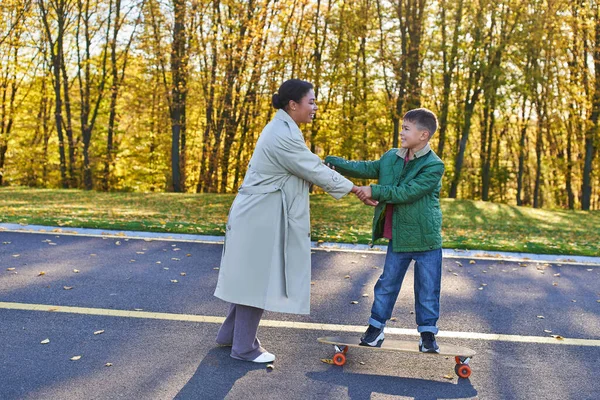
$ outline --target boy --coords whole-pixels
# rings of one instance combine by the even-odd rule
[[[324,162],[345,176],[359,178],[378,179],[378,184],[360,187],[356,194],[363,202],[371,199],[379,202],[375,209],[373,223],[373,242],[382,237],[389,239],[384,269],[374,288],[374,299],[368,328],[361,338],[361,345],[380,347],[384,339],[384,326],[391,316],[404,276],[411,261],[415,260],[414,279],[415,307],[416,321],[421,337],[418,348],[423,352],[440,352],[434,336],[438,333],[439,303],[441,281],[442,249],[441,227],[442,217],[439,200],[441,181],[444,171],[444,164],[430,147],[429,141],[437,129],[437,119],[434,113],[424,108],[410,110],[404,115],[401,134],[401,148],[388,151],[377,161],[348,161],[339,157],[327,156]]]

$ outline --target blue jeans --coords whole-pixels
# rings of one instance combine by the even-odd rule
[[[374,290],[374,299],[369,324],[382,329],[391,316],[405,275],[411,261],[415,260],[414,275],[414,289],[416,322],[418,326],[418,332],[427,332],[438,333],[437,323],[439,315],[442,263],[442,249],[418,252],[394,252],[391,239],[388,248],[383,272],[376,284]]]

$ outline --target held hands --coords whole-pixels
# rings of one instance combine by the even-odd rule
[[[370,186],[363,186],[361,187],[353,186],[351,192],[355,194],[365,205],[371,206],[375,207],[378,203],[378,201],[371,199],[372,193]],[[326,162],[326,166],[335,171],[335,166],[334,166]]]
[[[376,206],[379,202],[371,198],[372,194],[371,187],[369,186],[363,186],[361,187],[353,186],[351,192],[355,194],[365,205],[372,206]]]

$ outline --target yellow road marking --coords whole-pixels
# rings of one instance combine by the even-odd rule
[[[197,315],[140,311],[64,306],[6,302],[0,302],[0,309],[64,313],[90,315],[164,320],[220,324],[224,321],[223,317]],[[462,339],[527,343],[600,347],[600,340],[588,339],[565,338],[561,340],[551,337],[530,336],[449,331],[439,331],[438,337]],[[279,328],[360,333],[364,331],[364,326],[313,323],[270,320],[262,320],[260,326]],[[418,336],[416,330],[412,329],[394,328],[386,327],[385,332],[394,335],[401,335]]]

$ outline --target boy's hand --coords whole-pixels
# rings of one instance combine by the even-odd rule
[[[374,207],[378,205],[378,201],[374,200],[370,198],[363,201],[364,204],[368,206],[372,206]]]

